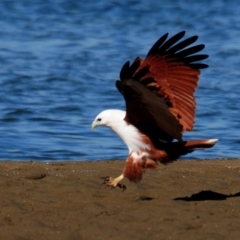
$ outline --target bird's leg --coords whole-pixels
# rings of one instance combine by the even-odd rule
[[[118,187],[122,189],[123,191],[126,190],[126,186],[122,184],[120,184],[120,180],[121,182],[124,178],[123,174],[120,175],[120,176],[116,178],[112,178],[108,176],[106,177],[102,177],[102,178],[104,182],[101,184],[105,184],[107,186],[111,186],[113,188]]]

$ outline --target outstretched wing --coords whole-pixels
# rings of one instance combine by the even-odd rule
[[[208,58],[208,55],[202,54],[196,54],[206,47],[202,44],[191,46],[198,38],[197,35],[180,41],[185,34],[185,30],[175,35],[167,40],[168,34],[163,35],[152,47],[144,60],[138,57],[134,61],[130,66],[130,62],[125,63],[120,73],[120,81],[117,82],[117,87],[124,97],[126,102],[127,112],[126,118],[131,124],[136,124],[136,118],[141,123],[143,115],[146,114],[153,102],[150,95],[142,97],[145,93],[142,91],[136,102],[136,108],[146,107],[141,112],[128,107],[129,95],[128,97],[129,91],[121,91],[121,85],[125,85],[126,79],[132,79],[140,83],[146,87],[160,99],[162,99],[166,105],[168,110],[175,118],[181,126],[180,132],[192,131],[195,117],[195,107],[196,105],[194,95],[200,73],[200,69],[208,67],[208,65],[198,62],[207,58]],[[154,114],[150,113],[157,123],[159,120],[159,115],[163,116],[161,107],[158,109],[154,109]],[[171,137],[176,138],[173,134],[168,133]],[[162,125],[162,130],[165,131],[164,126],[166,125]],[[132,85],[131,87],[134,92],[134,86]]]
[[[171,113],[165,101],[147,88],[139,82],[132,79],[126,79],[121,81],[117,81],[116,85],[118,89],[123,95],[125,99],[126,105],[126,110],[127,114],[125,120],[133,125],[152,139],[152,140],[157,142],[160,138],[165,141],[171,141],[175,138],[182,142],[181,126],[175,117]]]

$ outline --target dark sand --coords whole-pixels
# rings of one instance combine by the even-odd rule
[[[148,170],[140,184],[136,184],[123,180],[128,189],[123,192],[120,188],[112,189],[101,184],[101,177],[109,175],[116,177],[121,173],[124,165],[124,161],[74,162],[42,163],[38,162],[0,162],[0,239],[128,239],[240,239],[240,159],[224,159],[222,160],[184,160],[175,162],[165,166],[160,164],[158,170]]]

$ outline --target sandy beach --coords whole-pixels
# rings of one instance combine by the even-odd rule
[[[8,161],[0,163],[0,189],[1,193],[0,206],[0,239],[219,239],[240,239],[240,159],[217,159],[215,160],[182,160],[166,165],[159,165],[158,170],[150,170],[146,172],[141,182],[137,184],[124,180],[127,189],[123,191],[119,188],[112,189],[102,184],[101,177],[109,175],[115,177],[121,173],[124,165],[124,161],[73,162],[24,162]]]

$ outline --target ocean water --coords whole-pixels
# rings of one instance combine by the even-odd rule
[[[159,1],[155,0],[143,1],[128,0],[118,1],[89,1],[85,2],[69,0],[27,1],[12,1],[2,0],[0,4],[0,147],[0,160],[74,160],[125,159],[128,152],[127,148],[113,132],[106,128],[98,128],[93,131],[90,127],[92,121],[101,110],[112,108],[125,109],[124,100],[115,87],[115,82],[119,77],[119,72],[123,64],[128,60],[132,61],[137,56],[144,57],[152,45],[159,37],[167,32],[173,35],[182,30],[186,30],[186,36],[199,35],[198,43],[204,43],[206,47],[203,52],[211,56],[205,61],[210,67],[202,71],[198,89],[195,94],[197,103],[195,130],[185,135],[185,139],[194,138],[219,138],[218,144],[213,148],[203,151],[197,151],[182,158],[226,158],[239,157],[240,149],[240,23],[239,4],[238,0],[186,1],[181,0]]]

